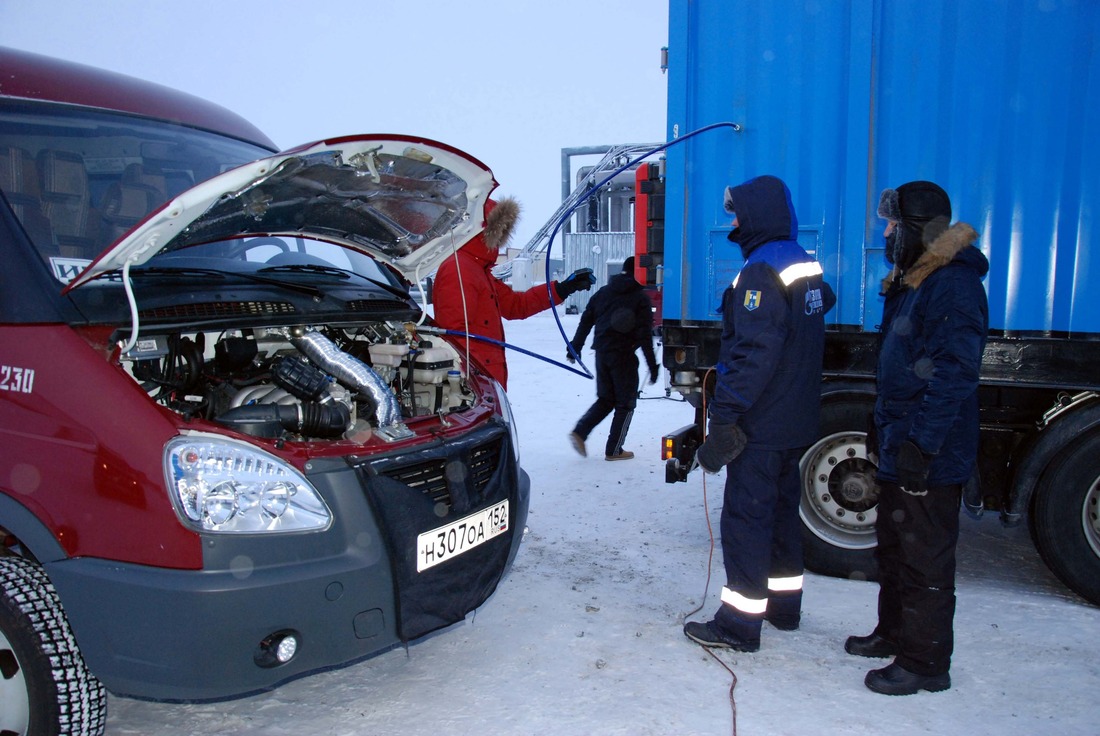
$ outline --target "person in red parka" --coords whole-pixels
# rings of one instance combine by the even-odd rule
[[[441,264],[433,284],[434,319],[437,324],[445,329],[462,332],[472,336],[468,341],[469,353],[491,377],[507,389],[507,367],[503,345],[476,339],[473,335],[504,343],[503,319],[524,319],[559,304],[573,292],[591,289],[595,281],[591,269],[579,269],[564,280],[552,282],[553,300],[545,284],[540,284],[522,292],[513,291],[508,285],[492,274],[500,248],[508,241],[519,217],[520,207],[515,199],[507,197],[497,201],[490,199],[486,202],[484,230]]]

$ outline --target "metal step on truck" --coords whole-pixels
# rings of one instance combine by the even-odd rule
[[[760,174],[776,174],[790,185],[799,222],[798,241],[820,261],[839,301],[830,314],[821,387],[823,408],[820,438],[803,457],[801,510],[807,568],[828,575],[873,579],[877,492],[864,438],[873,401],[877,326],[881,316],[880,284],[888,269],[877,204],[880,191],[917,178],[935,181],[949,192],[957,219],[974,225],[991,268],[986,280],[991,326],[982,366],[980,472],[969,491],[1009,526],[1026,522],[1042,559],[1070,589],[1100,605],[1100,312],[1092,296],[1100,277],[1100,258],[1090,257],[1100,238],[1100,143],[1089,123],[1100,114],[1100,4],[1091,2],[907,0],[769,0],[670,0],[667,140],[690,138],[669,148],[661,167],[652,166],[646,192],[663,189],[663,241],[638,234],[638,262],[662,277],[663,360],[673,386],[696,410],[694,423],[669,434],[665,452],[668,480],[680,480],[702,434],[704,395],[714,387],[705,377],[718,358],[720,296],[742,266],[740,252],[728,243],[729,219],[722,209],[722,190]],[[687,134],[717,123],[733,123],[695,136]]]

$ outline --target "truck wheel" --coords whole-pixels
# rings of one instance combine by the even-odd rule
[[[104,687],[86,668],[52,584],[38,565],[19,557],[0,557],[0,736],[53,736],[60,734],[91,736],[101,734],[105,731],[107,703]]]
[[[1033,538],[1044,562],[1065,585],[1092,603],[1100,606],[1100,461],[1100,433],[1084,438],[1058,455],[1041,477],[1037,489],[1031,519]]]
[[[800,463],[802,483],[800,514],[803,525],[804,562],[808,570],[825,575],[866,580],[877,580],[877,565],[874,555],[876,545],[875,526],[878,490],[875,481],[876,466],[866,458],[866,423],[874,402],[848,399],[822,404],[822,436],[805,454]]]

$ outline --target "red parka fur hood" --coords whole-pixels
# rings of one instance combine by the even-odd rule
[[[435,322],[442,327],[471,335],[459,343],[480,365],[491,376],[507,388],[507,369],[503,342],[505,338],[502,320],[526,318],[562,302],[553,285],[538,284],[523,292],[515,292],[491,273],[500,248],[507,243],[519,218],[520,206],[513,198],[504,198],[499,201],[488,200],[485,208],[486,218],[484,230],[441,264],[437,272],[433,294]]]
[[[462,248],[479,260],[495,262],[498,256],[499,251],[510,239],[520,215],[520,206],[517,200],[511,197],[505,197],[498,201],[489,198],[485,206],[485,228]]]

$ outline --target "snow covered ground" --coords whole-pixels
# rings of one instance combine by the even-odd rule
[[[566,435],[594,397],[594,382],[517,352],[510,353],[510,394],[521,431],[522,463],[534,481],[528,531],[514,568],[488,602],[467,620],[414,643],[346,668],[299,679],[269,693],[222,703],[165,704],[111,697],[108,734],[348,735],[583,734],[661,735],[731,734],[730,674],[681,632],[684,615],[702,604],[697,620],[713,615],[724,576],[717,546],[706,600],[709,546],[707,511],[717,534],[723,476],[692,475],[687,483],[666,485],[658,451],[661,434],[691,422],[692,408],[664,394],[663,382],[645,387],[626,445],[638,454],[632,462],[604,462],[602,448],[609,420],[597,428],[588,444],[594,452],[582,459],[568,446]],[[826,734],[1096,735],[1100,730],[1100,612],[1064,588],[1042,564],[1024,528],[1004,529],[994,513],[978,521],[962,518],[952,690],[900,698],[876,695],[862,685],[866,670],[887,662],[850,657],[842,651],[846,635],[869,633],[875,622],[876,584],[807,575],[802,626],[794,633],[765,627],[758,654],[718,653],[735,674],[736,728],[740,736]],[[509,342],[560,361],[566,352],[551,312],[506,325]],[[578,317],[560,316],[570,338]]]

